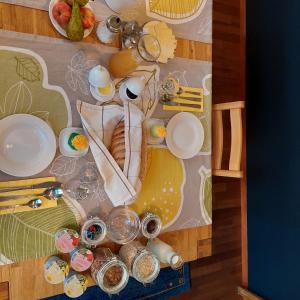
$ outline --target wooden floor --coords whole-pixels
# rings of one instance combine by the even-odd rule
[[[188,292],[173,298],[178,300],[182,299],[197,300],[229,300],[242,299],[237,294],[237,288],[242,282],[241,233],[241,181],[236,179],[213,178],[213,256],[196,261],[191,263],[191,268],[192,288]],[[213,59],[213,102],[216,103],[232,101],[244,100],[244,92],[243,59],[241,56],[243,45],[241,39],[241,33],[244,29],[240,27],[240,12],[242,0],[214,0],[213,37],[213,51],[212,55]]]

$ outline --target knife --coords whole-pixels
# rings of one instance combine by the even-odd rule
[[[48,181],[50,182],[45,182],[37,184],[30,185],[17,187],[13,188],[0,188],[0,193],[8,192],[12,192],[27,189],[35,189],[44,188],[48,189],[56,187],[58,187],[62,186],[62,183],[58,182]]]

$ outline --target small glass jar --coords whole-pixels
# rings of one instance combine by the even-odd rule
[[[117,255],[113,254],[109,248],[97,248],[94,252],[94,261],[91,267],[91,275],[101,289],[105,292],[109,294],[117,294],[126,287],[129,278],[129,274],[126,265],[121,261]]]
[[[77,248],[70,254],[71,256],[71,266],[75,271],[79,272],[83,272],[90,268],[94,258],[91,250],[84,248]]]
[[[80,296],[86,291],[88,284],[88,282],[87,277],[81,274],[79,274],[75,272],[71,272],[65,280],[64,283],[64,291],[67,296],[71,298],[76,298]]]
[[[162,222],[160,218],[156,215],[150,212],[145,212],[141,217],[141,229],[143,236],[144,236],[149,239],[152,239],[158,236],[160,233],[162,226]]]
[[[149,251],[138,241],[134,241],[130,243],[121,247],[119,254],[121,258],[124,262],[129,270],[129,274],[135,278],[138,281],[142,283],[150,283],[154,281],[157,277],[160,271],[160,264],[157,258]]]
[[[99,245],[104,239],[106,235],[107,230],[105,222],[100,219],[100,218],[96,217],[92,217],[84,223],[81,228],[81,242],[85,244],[88,248],[93,248]]]
[[[107,228],[107,234],[110,239],[114,242],[120,244],[126,244],[134,240],[137,236],[139,232],[140,228],[140,220],[137,214],[132,210],[126,206],[118,206],[113,208],[108,216],[106,224]]]
[[[62,253],[71,253],[78,245],[80,241],[80,237],[77,231],[76,231],[72,229],[62,228],[55,233],[55,245],[58,251]]]

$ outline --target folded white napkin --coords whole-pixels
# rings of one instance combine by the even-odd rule
[[[114,206],[132,203],[141,187],[141,183],[139,178],[141,161],[142,129],[142,123],[144,119],[144,114],[133,104],[129,102],[125,102],[123,106],[117,105],[98,106],[86,103],[81,101],[77,101],[77,109],[81,117],[82,124],[85,132],[89,140],[89,145],[100,173],[104,180],[104,187],[107,194]],[[124,119],[125,131],[125,157],[124,170],[121,169],[108,150],[111,142],[113,132],[118,123]]]

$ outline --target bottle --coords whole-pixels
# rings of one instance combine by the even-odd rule
[[[174,251],[172,247],[164,242],[157,238],[148,241],[147,245],[147,249],[153,253],[159,260],[161,262],[167,264],[173,269],[177,269],[181,268],[184,262],[181,256]]]

